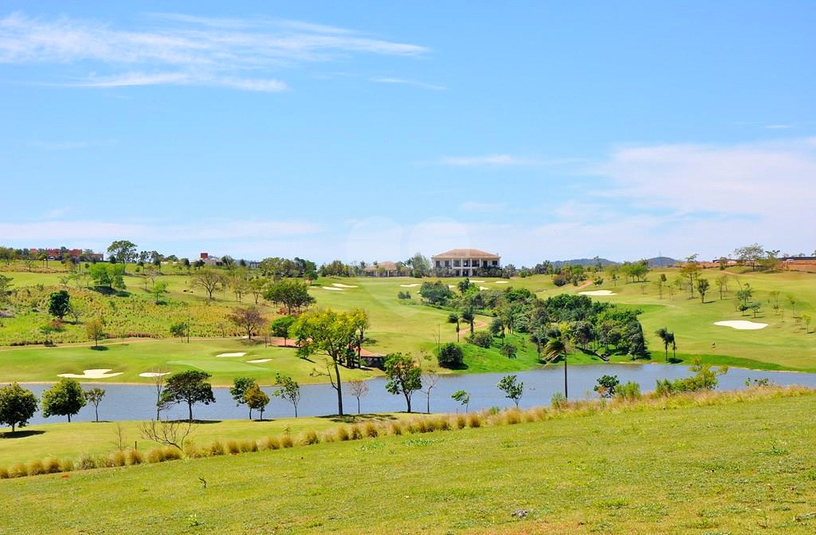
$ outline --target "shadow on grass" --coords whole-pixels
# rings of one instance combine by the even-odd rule
[[[90,349],[94,351],[107,351],[109,348],[106,346],[92,346]]]
[[[10,439],[25,438],[25,437],[41,435],[46,432],[42,430],[18,430],[14,432],[10,432],[0,433],[0,437],[4,439]]]
[[[377,414],[365,413],[367,414],[345,415],[342,416],[338,415],[334,415],[320,416],[319,418],[328,420],[339,423],[354,423],[371,421],[376,422],[390,421],[398,419],[394,416],[389,414]]]

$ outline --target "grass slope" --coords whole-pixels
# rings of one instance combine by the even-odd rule
[[[592,415],[507,426],[323,444],[286,450],[0,481],[0,533],[312,533],[607,533],[611,534],[768,533],[810,534],[816,529],[816,460],[811,456],[816,395],[664,410],[606,411]]]

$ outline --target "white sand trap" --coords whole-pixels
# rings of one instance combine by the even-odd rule
[[[486,281],[482,280],[470,280],[471,283],[483,283]]]
[[[333,287],[344,288],[357,288],[357,286],[353,285],[348,285],[340,283],[333,283],[332,285]]]
[[[413,288],[421,285],[417,283],[413,283],[415,284],[401,284],[400,287],[405,288]]]
[[[594,296],[612,296],[617,294],[609,290],[595,290],[591,291],[585,291],[579,292],[579,295]]]
[[[455,289],[459,287],[456,285],[449,285],[447,286],[451,289]]]
[[[331,287],[322,287],[322,289],[332,291],[344,291],[344,289],[343,288]]]
[[[508,284],[508,281],[495,281],[496,284]]]
[[[57,375],[60,377],[78,379],[102,379],[114,377],[119,375],[123,372],[109,373],[112,369],[86,369],[83,374],[76,374],[66,373]]]
[[[169,374],[169,372],[146,372],[138,374],[141,377],[150,378],[161,377]]]
[[[216,355],[217,358],[226,358],[241,357],[247,354],[244,352],[236,352],[234,353],[224,353]]]
[[[479,290],[489,290],[489,288],[484,286],[478,286]]]
[[[730,327],[739,330],[759,330],[765,328],[769,324],[763,323],[755,322],[744,320],[733,320],[729,321],[720,321],[713,323],[718,326]]]
[[[263,363],[271,361],[271,359],[267,358],[263,359],[257,359],[246,361],[249,363],[257,364],[258,363]]]

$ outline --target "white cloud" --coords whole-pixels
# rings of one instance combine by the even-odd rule
[[[445,86],[430,84],[413,80],[397,78],[379,77],[374,77],[369,80],[376,83],[409,85],[426,89],[437,90],[443,90],[447,89]]]
[[[252,91],[279,91],[287,89],[286,84],[266,75],[269,70],[304,62],[328,61],[360,54],[391,56],[419,56],[428,53],[427,47],[374,38],[352,30],[303,22],[273,19],[219,19],[176,14],[152,14],[146,18],[153,23],[134,30],[118,29],[104,22],[63,17],[56,19],[31,18],[19,12],[0,19],[0,63],[15,64],[47,63],[57,65],[102,63],[109,72],[102,76],[64,85],[92,87],[113,87],[162,84],[219,86]],[[48,83],[63,83],[51,79]]]

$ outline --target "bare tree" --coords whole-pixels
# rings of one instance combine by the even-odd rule
[[[165,408],[162,402],[162,398],[165,382],[165,377],[169,372],[165,369],[157,367],[151,369],[149,373],[153,381],[153,385],[157,394],[156,411],[157,409],[156,420],[160,420],[160,413],[163,408]]]
[[[350,393],[357,399],[358,413],[359,415],[361,413],[360,404],[360,398],[365,396],[369,391],[369,387],[366,381],[359,379],[348,381]]]
[[[426,413],[430,414],[430,398],[432,390],[438,382],[440,378],[439,374],[435,370],[431,369],[422,373],[421,382],[423,387],[421,390],[426,396]]]
[[[183,450],[186,440],[196,429],[197,425],[190,421],[151,420],[140,424],[140,430],[142,438],[164,445],[175,447],[180,450]]]

